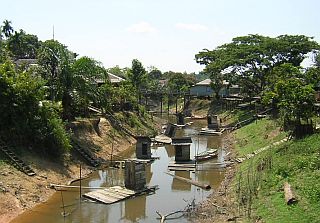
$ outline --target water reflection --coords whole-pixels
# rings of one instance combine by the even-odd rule
[[[159,211],[164,214],[184,209],[188,202],[194,200],[197,202],[203,201],[212,192],[200,189],[188,183],[176,179],[164,173],[168,171],[168,163],[175,158],[174,148],[170,145],[152,148],[152,155],[160,158],[146,168],[147,183],[152,186],[157,185],[161,188],[152,195],[144,195],[122,201],[114,204],[108,205],[79,200],[80,194],[78,189],[63,191],[62,193],[66,207],[65,212],[70,213],[65,219],[61,214],[62,210],[61,196],[61,192],[57,192],[46,202],[25,213],[14,220],[13,223],[60,223],[93,222],[158,222],[156,211]],[[224,169],[218,169],[215,163],[223,161],[224,150],[220,147],[218,158],[209,161],[204,164],[211,167],[204,170],[198,170],[194,172],[179,171],[173,172],[175,175],[209,184],[213,189],[217,189],[224,177]],[[198,152],[202,152],[208,148],[219,148],[222,144],[221,137],[213,136],[198,136],[197,131],[206,125],[206,120],[195,121],[194,125],[177,131],[177,137],[182,136],[191,136],[192,142],[190,154],[191,158]],[[118,185],[124,185],[124,170],[120,169],[108,169],[94,172],[89,178],[82,181],[82,186],[99,187]],[[135,145],[131,149],[119,155],[129,157],[135,157]],[[175,222],[186,222],[189,220],[182,218]],[[83,189],[82,193],[90,191]],[[79,185],[78,181],[73,185]]]
[[[172,191],[191,191],[191,184],[189,183],[184,182],[175,178],[174,177],[172,183],[171,187]],[[191,179],[189,171],[174,171],[176,176],[182,177],[187,179]]]

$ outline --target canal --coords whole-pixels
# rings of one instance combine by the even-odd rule
[[[184,209],[189,204],[194,201],[196,203],[204,201],[214,190],[218,188],[224,178],[224,168],[219,168],[209,163],[223,163],[224,159],[223,136],[199,136],[198,132],[201,128],[206,126],[206,120],[195,120],[194,123],[186,128],[177,130],[176,137],[189,136],[192,138],[191,153],[192,158],[197,152],[201,152],[209,148],[219,148],[219,153],[218,157],[205,163],[206,168],[192,172],[182,171],[173,171],[172,173],[178,176],[199,181],[203,183],[210,184],[213,190],[207,191],[194,186],[188,183],[180,181],[166,174],[168,167],[168,163],[174,159],[174,148],[170,145],[156,147],[152,147],[152,156],[161,157],[146,167],[147,182],[149,186],[159,185],[159,188],[154,195],[144,195],[128,199],[111,205],[107,205],[80,199],[79,189],[70,189],[63,191],[57,191],[49,200],[22,214],[12,221],[12,223],[75,223],[84,222],[88,223],[107,222],[159,222],[156,211],[165,214]],[[116,185],[124,185],[123,173],[123,169],[108,169],[98,170],[91,174],[89,178],[82,180],[82,186],[97,187],[106,187]],[[128,157],[135,157],[135,146],[120,155]],[[171,220],[171,222],[188,222],[187,218],[184,217],[177,220]],[[65,212],[67,216],[63,218],[62,198],[65,205]],[[91,190],[82,189],[82,194]],[[79,185],[78,181],[71,185]]]

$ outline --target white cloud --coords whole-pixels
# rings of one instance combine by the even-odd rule
[[[132,25],[126,29],[128,32],[139,33],[147,33],[152,34],[157,32],[157,29],[147,22],[143,22],[145,21],[135,24]]]
[[[208,30],[208,27],[204,25],[199,24],[195,24],[181,23],[177,23],[175,26],[176,28],[181,29],[197,32],[206,31]]]

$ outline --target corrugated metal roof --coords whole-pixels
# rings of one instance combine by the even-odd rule
[[[200,82],[196,83],[196,85],[202,85],[209,86],[211,84],[211,80],[210,79],[206,79]]]
[[[124,79],[120,77],[108,72],[108,77],[111,83],[118,83],[122,81],[124,81]]]
[[[206,79],[202,81],[195,84],[196,85],[209,86],[211,83],[212,82],[211,79]],[[229,85],[229,82],[225,80],[224,79],[222,84],[225,85]]]

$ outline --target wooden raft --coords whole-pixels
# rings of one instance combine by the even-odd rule
[[[128,198],[135,195],[136,193],[135,191],[126,189],[126,188],[118,186],[114,186],[114,187],[107,188],[105,189],[101,189],[93,191],[83,194],[83,198],[84,197],[106,204],[111,204]]]
[[[194,161],[189,161],[191,162],[177,162],[169,163],[168,168],[171,171],[195,171],[196,167],[196,165]]]

